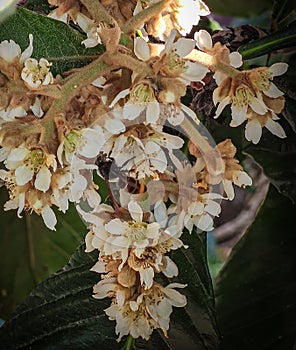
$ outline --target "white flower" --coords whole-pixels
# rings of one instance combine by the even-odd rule
[[[38,62],[37,60],[32,58],[28,58],[24,63],[24,67],[22,71],[21,76],[24,81],[29,88],[35,89],[41,86],[42,85],[49,85],[47,84],[53,83],[53,77],[51,72],[49,72],[49,67],[52,65],[46,59],[42,58]]]
[[[0,58],[1,58],[10,63],[13,63],[13,61],[18,60],[21,64],[32,55],[33,49],[33,35],[29,33],[29,45],[21,54],[21,49],[19,45],[17,44],[12,40],[8,41],[6,40],[1,42],[0,45]]]
[[[174,289],[176,288],[183,288],[187,286],[176,283],[172,283],[165,287],[155,284],[143,293],[139,295],[135,301],[131,301],[120,306],[116,303],[114,303],[108,308],[105,311],[110,320],[116,320],[116,332],[119,336],[118,341],[125,335],[130,334],[134,339],[141,337],[148,340],[154,329],[161,329],[166,337],[169,326],[170,316],[172,312],[172,306],[179,307],[183,307],[187,304],[186,297]]]
[[[198,25],[201,16],[206,16],[210,14],[209,8],[207,6],[203,1],[199,0],[179,0],[174,5],[178,7],[175,13],[176,21],[179,27],[179,32],[184,36],[190,32],[193,25]]]
[[[47,167],[51,167],[54,172],[56,169],[56,163],[55,158],[51,155],[45,155],[41,149],[37,149],[31,151],[25,148],[19,147],[11,151],[5,162],[6,167],[10,170],[14,170],[15,172],[16,184],[21,187],[33,179],[35,188],[43,192],[45,192],[49,189],[51,180],[51,172]],[[35,179],[32,177],[35,176]]]
[[[131,221],[123,221],[118,218],[113,219],[105,225],[106,231],[110,234],[104,248],[105,254],[111,255],[117,252],[121,255],[122,262],[120,266],[122,267],[128,257],[130,247],[134,247],[134,254],[138,257],[143,253],[146,247],[156,245],[159,239],[160,233],[160,228],[157,222],[149,223],[143,222],[143,212],[140,206],[136,202],[132,201],[128,204],[128,209],[132,219]]]
[[[176,35],[176,31],[172,31],[163,48],[159,55],[159,60],[161,64],[159,68],[162,73],[168,76],[177,78],[185,84],[188,85],[192,81],[201,81],[209,70],[208,68],[198,63],[184,60],[182,59],[186,56],[195,48],[195,41],[191,39],[180,38],[174,44],[174,40]],[[148,43],[142,37],[136,37],[134,43],[134,51],[136,56],[143,61],[147,61],[151,55]]]
[[[254,79],[252,79],[253,77],[251,72],[251,78],[259,91],[261,91],[267,96],[271,98],[277,98],[285,94],[277,88],[275,84],[272,83],[272,81],[275,76],[279,76],[285,74],[288,68],[288,64],[280,62],[274,64],[267,68],[266,67],[258,68],[258,69],[254,71]]]

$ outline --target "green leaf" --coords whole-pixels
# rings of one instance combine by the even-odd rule
[[[25,213],[22,219],[17,218],[15,211],[3,212],[3,206],[7,196],[3,187],[0,191],[0,209],[1,207],[0,222],[1,229],[0,238],[0,254],[1,258],[0,281],[0,317],[5,319],[15,308],[16,304],[20,303],[29,294],[36,284],[48,277],[51,274],[62,268],[85,235],[86,229],[84,225],[73,207],[65,214],[57,213],[58,222],[57,231],[51,231],[45,227],[41,217],[34,214]]]
[[[296,326],[296,304],[295,300],[296,290],[296,275],[295,252],[296,239],[295,230],[295,217],[296,207],[286,198],[278,193],[272,185],[266,199],[254,223],[234,249],[227,263],[218,276],[216,283],[217,310],[219,323],[221,328],[223,343],[222,349],[229,350],[291,350],[295,342]]]
[[[219,14],[224,16],[245,17],[249,17],[254,16],[260,14],[264,11],[270,9],[271,4],[271,0],[264,0],[260,1],[252,0],[245,1],[229,0],[220,1],[214,0],[207,0],[206,3],[209,7],[212,13]]]
[[[50,6],[47,0],[27,0],[23,6],[24,7],[31,11],[44,14],[48,14],[51,10],[55,8],[56,7],[50,7]]]
[[[290,20],[295,19],[296,12],[295,1],[293,0],[274,0],[273,8],[272,11],[273,25],[277,27],[283,26],[283,24],[287,24]]]
[[[261,39],[255,40],[247,44],[240,47],[239,50],[240,54],[242,55],[244,59],[249,59],[264,55],[269,53],[280,49],[294,47],[296,39],[296,20],[290,24],[286,28],[279,30]]]
[[[82,245],[73,256],[64,269],[36,287],[28,299],[20,306],[15,315],[0,328],[0,341],[2,350],[15,349],[90,349],[99,348],[103,350],[122,349],[124,340],[119,345],[115,340],[115,322],[109,321],[103,310],[110,305],[110,299],[96,300],[92,298],[92,286],[99,281],[99,274],[88,271],[97,260],[97,252],[89,254],[83,252],[86,246]],[[190,243],[190,248],[174,252],[173,257],[178,264],[180,272],[179,281],[187,283],[188,287],[181,291],[188,296],[188,305],[184,308],[174,308],[169,331],[169,338],[165,338],[161,331],[155,331],[151,339],[147,342],[140,338],[135,341],[136,349],[159,349],[166,350],[179,349],[183,346],[188,350],[211,350],[218,349],[218,338],[215,317],[213,295],[210,276],[207,267],[205,252],[206,244],[206,235],[186,234],[184,238],[185,243]],[[164,276],[161,280],[166,286],[167,280]]]
[[[273,135],[268,131],[264,130],[263,135],[258,145],[249,144],[244,148],[244,152],[252,157],[263,169],[266,175],[274,186],[278,189],[278,191],[289,198],[294,202],[296,202],[296,171],[295,167],[296,161],[296,134],[290,129],[288,123],[281,122],[287,134],[287,138],[281,139]]]
[[[18,8],[15,14],[10,17],[0,24],[0,41],[13,39],[23,50],[29,45],[29,34],[33,33],[33,45],[34,49],[32,57],[38,59],[43,57],[53,64],[51,70],[55,74],[60,74],[71,69],[83,66],[96,58],[98,53],[102,52],[102,47],[97,47],[89,49],[85,49],[81,42],[86,37],[65,23],[58,21],[22,8]]]

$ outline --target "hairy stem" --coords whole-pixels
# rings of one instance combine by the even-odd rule
[[[110,54],[106,53],[106,62],[112,62],[115,66],[128,68],[130,70],[146,77],[154,75],[154,73],[152,69],[144,62],[140,61],[137,59],[132,57],[127,54],[124,54],[120,52],[116,52],[115,54]]]
[[[132,18],[122,27],[122,31],[127,34],[132,33],[145,22],[157,15],[164,10],[171,1],[172,0],[162,0],[145,9]]]
[[[231,77],[233,78],[237,77],[241,74],[240,71],[222,62],[216,58],[216,57],[204,52],[195,49],[195,50],[191,51],[188,55],[184,57],[184,59],[188,59],[194,61],[203,65],[207,67],[212,71],[214,72],[219,71],[226,74]]]
[[[80,1],[87,9],[92,16],[92,17],[95,21],[97,23],[103,22],[108,25],[111,25],[115,23],[115,21],[113,17],[109,15],[105,8],[99,1],[89,0],[80,0]]]
[[[98,77],[106,73],[111,70],[115,66],[110,66],[104,62],[104,54],[88,65],[78,70],[77,72],[67,79],[65,81],[63,85],[61,85],[61,90],[60,92],[61,98],[57,99],[51,106],[46,114],[42,119],[41,122],[44,127],[45,131],[42,135],[40,141],[45,144],[51,141],[51,139],[54,135],[55,127],[55,119],[58,114],[63,112],[65,107],[69,102],[75,95],[79,88],[86,85],[91,83]]]

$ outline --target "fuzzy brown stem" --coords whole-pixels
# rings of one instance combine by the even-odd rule
[[[149,7],[149,8],[145,9],[129,20],[122,28],[123,33],[131,34],[145,22],[157,15],[165,9],[171,1],[172,0],[164,0],[156,3]]]
[[[115,21],[113,17],[109,15],[105,8],[99,1],[89,0],[80,0],[80,1],[87,9],[92,16],[92,17],[95,21],[97,23],[103,22],[108,25],[111,25],[115,23]]]
[[[226,74],[231,77],[234,78],[238,77],[241,74],[240,71],[224,63],[223,63],[214,56],[211,55],[207,53],[194,49],[192,52],[183,58],[186,59],[194,61],[203,65],[207,67],[212,71],[214,72],[219,71]]]

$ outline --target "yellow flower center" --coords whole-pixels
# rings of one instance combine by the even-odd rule
[[[148,84],[144,83],[142,83],[137,85],[132,89],[132,90],[130,94],[130,102],[135,104],[145,102],[145,103],[155,101],[155,97],[153,88]]]
[[[72,130],[70,133],[65,136],[64,145],[65,151],[70,153],[74,153],[79,142],[81,138],[81,132],[76,130]]]
[[[128,238],[129,238],[131,242],[137,242],[146,239],[147,225],[148,224],[144,223],[131,222],[129,223]]]
[[[36,174],[44,164],[46,159],[44,158],[46,158],[42,150],[40,149],[36,149],[30,152],[30,153],[24,161],[25,164],[33,169]]]
[[[250,104],[251,101],[254,96],[250,90],[247,86],[243,86],[245,87],[240,87],[236,89],[234,96],[232,98],[232,104],[237,107],[242,107]]]
[[[266,91],[270,88],[272,76],[271,72],[270,72],[266,69],[261,71],[260,72],[259,76],[260,78],[256,81],[256,85],[260,91]]]
[[[176,52],[172,51],[171,51],[165,56],[164,63],[163,72],[167,75],[173,77],[177,77],[184,73],[187,69],[185,62],[178,56]]]

